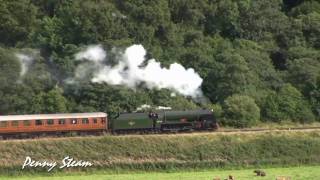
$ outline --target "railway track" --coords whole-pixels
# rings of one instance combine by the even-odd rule
[[[215,133],[217,134],[221,133],[225,134],[232,133],[244,133],[267,132],[271,132],[294,131],[313,131],[320,130],[320,126],[315,126],[317,127],[288,127],[270,128],[253,128],[235,129],[223,129],[223,128],[216,131],[195,131],[191,132],[177,133],[180,134],[203,134],[205,133],[210,134]]]
[[[235,129],[224,129],[222,128],[216,131],[193,131],[177,132],[157,133],[149,133],[139,134],[135,133],[131,134],[116,134],[116,135],[108,133],[103,136],[152,136],[173,135],[195,135],[216,134],[228,134],[249,133],[253,133],[274,132],[295,131],[315,131],[320,130],[320,126],[316,126],[318,127],[292,127],[266,128],[255,128]],[[46,136],[35,138],[13,138],[0,140],[0,141],[17,140],[27,140],[48,139],[52,139],[50,138],[56,139],[71,138],[90,137],[88,136],[82,136],[78,135],[80,136],[64,136],[60,137],[54,136]],[[97,136],[91,136],[94,137],[99,137]]]
[[[287,127],[271,128],[253,128],[237,129],[225,129],[219,130],[216,132],[248,132],[265,131],[290,131],[307,130],[320,130],[320,126],[316,126],[318,127]]]
[[[247,133],[255,133],[272,132],[276,132],[295,131],[315,131],[320,130],[320,126],[316,126],[318,127],[291,127],[267,128],[254,128],[234,129],[224,129],[222,128],[216,131],[191,131],[177,132],[157,133],[151,134],[153,133],[143,134],[119,134],[113,136],[135,136],[148,135],[152,136],[171,135],[195,135],[214,134],[228,134]]]

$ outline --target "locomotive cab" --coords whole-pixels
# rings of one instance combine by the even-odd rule
[[[201,124],[201,128],[199,129],[217,129],[217,124],[215,118],[213,114],[207,114],[203,115],[200,115],[199,121]]]

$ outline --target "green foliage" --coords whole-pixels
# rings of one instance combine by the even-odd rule
[[[20,76],[21,66],[17,58],[12,52],[6,49],[0,48],[0,85],[1,83],[0,89],[4,89],[15,84],[19,79]]]
[[[35,40],[35,44],[45,47],[48,49],[57,49],[63,45],[63,41],[62,37],[57,34],[61,31],[61,26],[62,22],[56,17],[51,18],[47,17],[44,17],[40,23],[41,29],[40,29],[36,32],[34,36]]]
[[[193,109],[197,109],[198,107],[191,99],[187,99],[182,96],[178,95],[174,93],[174,94],[168,90],[154,90],[150,92],[152,99],[153,104],[157,106],[171,107],[172,109],[183,110]]]
[[[320,78],[318,78],[317,83],[315,87],[310,93],[310,100],[312,107],[313,110],[317,116],[317,119],[320,120]]]
[[[216,4],[212,5],[212,10],[208,12],[206,21],[205,26],[205,32],[211,34],[219,33],[223,36],[225,37],[232,38],[239,37],[240,35],[240,30],[239,17],[241,2],[239,6],[237,2],[231,0],[227,0],[225,1],[217,1]]]
[[[208,104],[216,104],[219,112],[219,104],[223,104],[227,98],[235,94],[252,97],[262,111],[262,119],[280,122],[284,119],[303,122],[312,121],[315,114],[320,119],[319,91],[320,47],[320,2],[315,0],[302,1],[298,0],[245,0],[241,1],[229,0],[200,1],[196,0],[160,0],[156,1],[142,0],[93,1],[87,0],[78,1],[72,0],[61,1],[49,0],[0,0],[0,113],[7,114],[53,112],[84,112],[102,111],[112,113],[120,111],[133,111],[144,103],[156,106],[169,106],[175,109],[197,109],[204,105],[189,98],[178,95],[174,96],[167,90],[147,90],[140,86],[134,91],[121,86],[111,86],[104,84],[90,84],[89,77],[81,83],[67,84],[65,80],[73,76],[77,64],[73,55],[86,45],[101,44],[108,49],[116,48],[122,49],[133,44],[141,44],[148,50],[147,58],[154,58],[166,67],[175,62],[181,63],[185,68],[194,68],[204,80],[202,86],[203,93],[209,100]],[[21,52],[32,56],[34,60],[29,70],[24,76],[20,76],[21,66],[15,55]],[[108,57],[114,62],[112,52],[108,51]],[[288,88],[286,83],[290,83],[295,89]],[[43,107],[45,103],[49,103],[48,109]],[[37,49],[38,53],[28,48]],[[223,112],[220,118],[225,118]]]
[[[205,80],[204,85],[203,85],[206,91],[210,92],[209,97],[213,102],[222,102],[224,99],[233,94],[249,94],[255,91],[257,86],[258,80],[256,76],[254,76],[253,72],[249,70],[248,64],[242,56],[236,53],[230,52],[227,52],[220,54],[216,57],[217,59],[213,68]]]
[[[320,76],[320,61],[315,61],[311,58],[305,57],[306,58],[296,59],[290,62],[288,72],[289,70],[288,77],[289,75],[288,80],[293,84],[302,92],[308,97],[310,93],[316,86],[317,80]]]
[[[268,97],[266,101],[266,103],[263,110],[264,116],[268,119],[278,122],[285,120],[290,120],[304,122],[309,122],[314,120],[314,116],[312,112],[311,111],[310,106],[299,91],[291,85],[290,84],[286,84],[276,93],[271,93]]]
[[[223,116],[223,110],[221,105],[219,104],[211,104],[205,107],[208,108],[206,109],[212,110],[215,117],[219,122],[220,120]]]
[[[239,18],[240,24],[240,36],[245,39],[248,39],[256,41],[260,41],[265,39],[270,34],[276,35],[285,29],[288,25],[288,18],[281,10],[281,0],[257,1],[252,0],[247,3],[242,3],[242,7],[240,9],[240,14]]]
[[[240,39],[241,40],[238,40],[234,41],[234,45],[238,54],[242,56],[245,60],[250,71],[252,71],[253,75],[259,78],[255,84],[257,88],[257,90],[259,90],[267,88],[275,88],[279,87],[282,83],[282,81],[280,77],[278,72],[275,69],[272,63],[272,61],[269,54],[265,51],[265,48],[257,43],[253,41]]]
[[[67,101],[62,94],[61,89],[53,89],[46,93],[42,92],[36,95],[32,98],[31,105],[31,112],[34,113],[38,114],[41,113],[60,113],[67,112],[67,104],[66,106]]]
[[[305,35],[305,37],[309,45],[309,47],[320,48],[320,12],[315,12],[305,15],[303,15],[300,17],[303,23],[303,29],[302,29]]]
[[[223,109],[224,113],[224,117],[226,118],[225,122],[227,125],[244,128],[245,127],[249,127],[256,124],[260,119],[260,110],[253,99],[252,98],[248,96],[238,95],[232,95],[225,100]]]
[[[1,0],[0,3],[0,32],[1,36],[0,43],[9,46],[14,46],[18,44],[16,43],[21,43],[27,41],[31,33],[35,30],[36,26],[36,20],[37,10],[36,6],[31,3],[30,0],[19,0],[15,1]]]
[[[296,16],[294,17],[304,14],[308,14],[314,12],[320,12],[320,2],[316,0],[310,0],[308,1],[301,1],[295,6],[292,9],[291,8],[289,14],[292,16]],[[290,2],[289,0],[286,1]]]

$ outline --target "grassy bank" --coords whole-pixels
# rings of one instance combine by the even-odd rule
[[[92,171],[96,170],[109,171],[122,171],[141,170],[145,171],[156,170],[202,169],[219,168],[240,168],[255,167],[278,166],[312,165],[320,163],[320,132],[316,131],[306,132],[233,133],[231,134],[223,133],[211,133],[187,135],[139,135],[117,136],[89,137],[62,138],[50,139],[26,140],[0,141],[0,173],[11,175],[23,174],[35,172],[39,173],[40,171],[46,173],[47,168],[27,168],[21,171],[21,167],[26,157],[29,156],[33,159],[43,161],[43,160],[60,162],[65,156],[69,156],[79,160],[86,160],[91,162],[95,165],[90,168],[74,168],[64,169],[64,171]],[[56,167],[52,173],[60,170]]]

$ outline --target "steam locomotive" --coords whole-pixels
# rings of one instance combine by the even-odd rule
[[[0,137],[4,138],[11,137],[33,137],[51,135],[59,136],[73,133],[81,135],[84,134],[97,134],[110,133],[115,134],[120,133],[143,132],[173,132],[196,130],[214,130],[218,128],[218,125],[212,111],[208,110],[190,110],[186,111],[164,111],[152,112],[130,113],[125,113],[117,114],[116,116],[108,118],[107,114],[102,112],[92,113],[78,113],[56,114],[19,115],[0,116]]]

